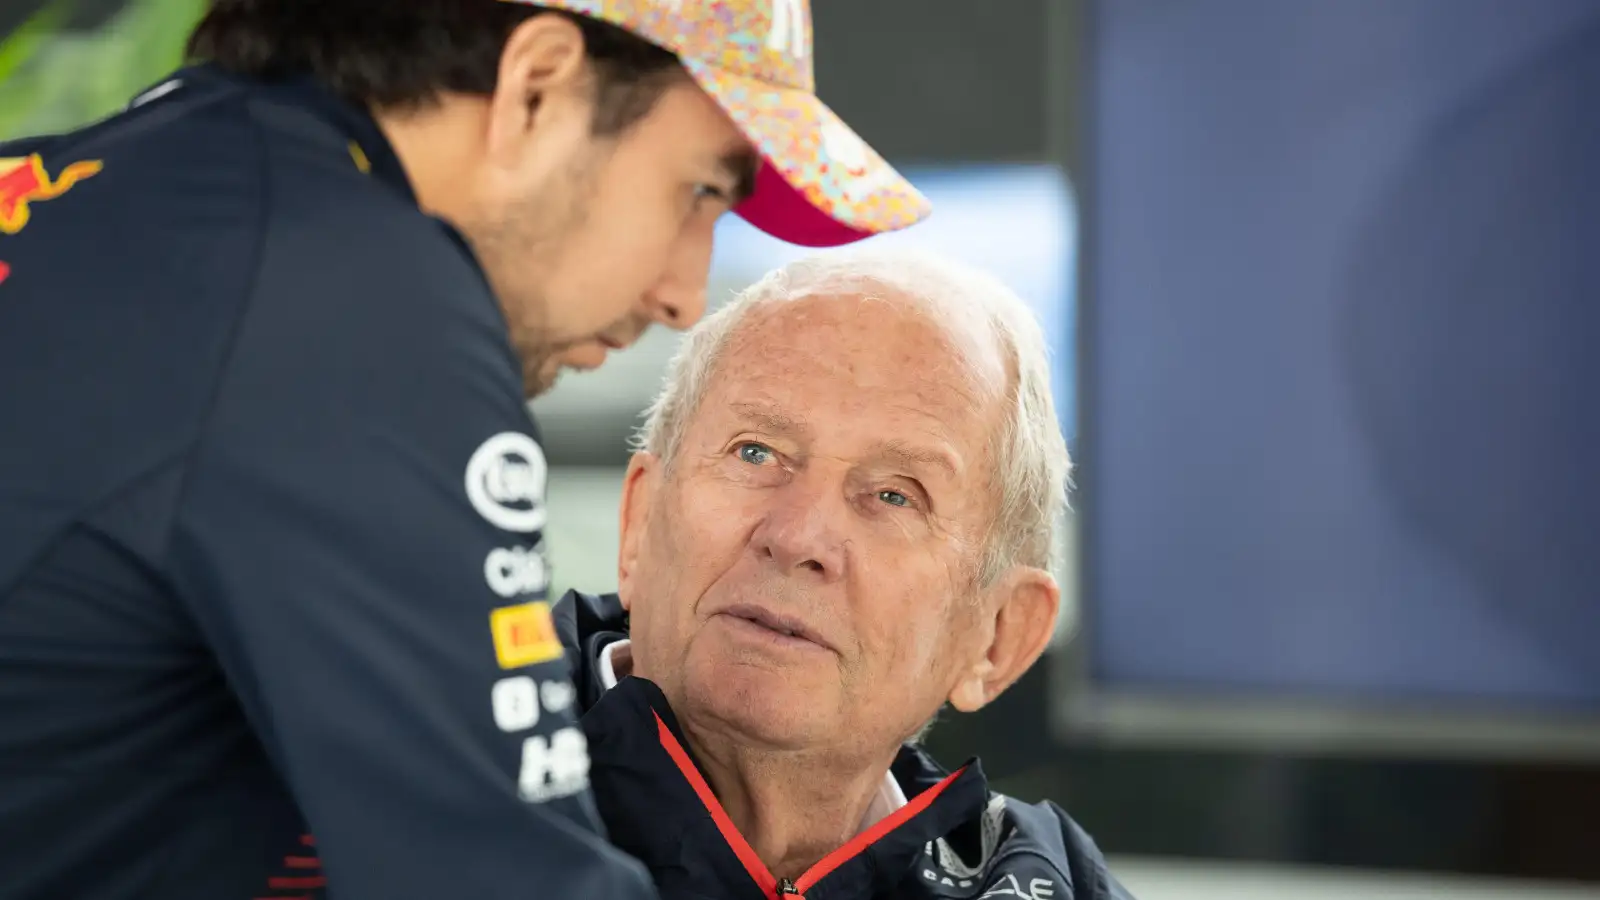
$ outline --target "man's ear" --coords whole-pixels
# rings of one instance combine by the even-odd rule
[[[504,45],[497,73],[496,87],[490,99],[487,145],[489,157],[508,168],[523,164],[529,156],[528,142],[534,139],[572,140],[587,137],[592,119],[592,88],[583,35],[576,24],[562,15],[544,14],[529,17],[513,29]]]
[[[652,454],[641,450],[632,456],[625,474],[620,507],[620,541],[618,565],[618,594],[625,609],[631,610],[632,601],[633,577],[637,571],[639,551],[653,502],[660,471],[660,461]]]
[[[977,633],[987,636],[987,645],[953,688],[949,696],[950,705],[963,712],[973,712],[985,706],[1014,683],[1042,654],[1052,637],[1059,608],[1060,590],[1053,577],[1042,569],[1018,566],[990,587],[980,602],[982,621]]]

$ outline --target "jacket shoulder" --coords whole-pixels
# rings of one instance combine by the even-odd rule
[[[985,812],[980,850],[968,844],[966,855],[981,857],[969,863],[946,840],[937,841],[922,875],[929,893],[940,898],[998,900],[1132,900],[1132,895],[1115,879],[1095,842],[1065,811],[1052,802],[1029,804],[1005,795],[993,794]]]
[[[1131,896],[1112,874],[1103,854],[1091,836],[1057,804],[1049,801],[1029,805],[1012,797],[1005,797],[1006,817],[1013,826],[996,856],[997,860],[1014,852],[1018,871],[1035,874],[1040,880],[1036,887],[1050,886],[1050,876],[1043,871],[1045,862],[1062,881],[1052,900],[1133,900]],[[1034,900],[1047,900],[1036,889],[1027,895]],[[1040,865],[1029,868],[1028,857],[1033,857]]]

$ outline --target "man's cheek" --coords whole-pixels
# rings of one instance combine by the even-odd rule
[[[922,626],[930,611],[925,610],[920,612],[910,612],[894,621],[885,621],[875,628],[870,645],[866,653],[872,663],[870,667],[886,689],[891,689],[898,684],[913,686],[920,684],[930,675],[930,664],[940,653],[953,651],[954,635],[946,634],[942,628],[935,632]]]

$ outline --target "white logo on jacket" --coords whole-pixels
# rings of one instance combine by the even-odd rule
[[[465,475],[465,491],[473,506],[486,520],[504,530],[524,533],[537,532],[545,525],[547,513],[544,503],[548,468],[542,449],[529,435],[517,432],[505,432],[489,438],[475,451],[468,463]]]
[[[1001,877],[998,882],[977,899],[1000,897],[1014,897],[1020,900],[1051,900],[1056,894],[1058,889],[1051,880],[1040,878],[1031,878],[1025,887],[1016,875],[1008,874]]]
[[[562,681],[546,681],[540,685],[541,700],[546,711],[553,714],[558,714],[570,708],[576,695],[576,690],[570,682]]]
[[[491,704],[496,724],[505,732],[513,733],[526,730],[537,725],[540,717],[540,706],[536,684],[532,678],[527,676],[513,676],[497,681],[491,691]]]
[[[491,705],[496,723],[503,731],[514,733],[532,728],[540,722],[541,709],[550,714],[558,715],[569,710],[577,692],[569,682],[556,680],[537,682],[530,676],[521,675],[504,678],[496,682],[491,691]]]
[[[567,727],[558,730],[547,738],[540,734],[524,739],[519,785],[519,796],[527,802],[544,802],[582,792],[589,786],[587,777],[590,765],[585,735],[578,727]]]
[[[510,598],[520,595],[545,593],[549,583],[549,566],[543,554],[539,549],[517,546],[508,548],[497,548],[491,551],[486,558],[484,568],[486,582],[495,593],[504,598]]]

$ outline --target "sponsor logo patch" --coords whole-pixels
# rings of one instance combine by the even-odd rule
[[[540,692],[545,710],[553,714],[558,714],[565,711],[572,705],[576,691],[573,685],[566,681],[546,681],[540,685]]]
[[[526,802],[543,802],[578,793],[587,788],[590,764],[585,734],[575,726],[557,730],[547,738],[539,734],[524,739],[521,769],[519,776],[519,795]]]
[[[530,676],[514,676],[502,679],[495,684],[491,692],[491,704],[496,724],[502,731],[513,733],[526,730],[537,725],[540,717],[540,708],[536,683]]]
[[[1018,900],[1050,900],[1058,894],[1058,888],[1049,878],[1028,878],[1025,883],[1017,874],[1006,874],[997,880],[979,899],[1005,897],[1018,898]]]
[[[547,462],[542,450],[531,436],[517,432],[505,432],[489,438],[474,452],[466,467],[465,488],[469,500],[478,513],[491,523],[504,530],[525,533],[537,532],[545,525],[547,514],[544,502],[548,471]]]
[[[66,193],[78,182],[98,174],[103,168],[102,162],[97,160],[75,162],[66,166],[53,180],[48,173],[40,156],[34,153],[24,158],[0,158],[0,233],[14,235],[20,233],[30,220],[32,213],[31,204],[55,199]]]
[[[530,602],[522,604],[494,609],[490,615],[490,626],[498,662],[503,669],[513,669],[557,659],[563,657],[563,650],[556,632],[549,604],[545,602]]]
[[[543,594],[549,586],[549,569],[546,559],[539,550],[522,547],[492,549],[485,560],[484,571],[486,582],[495,593],[506,599],[525,594]]]

